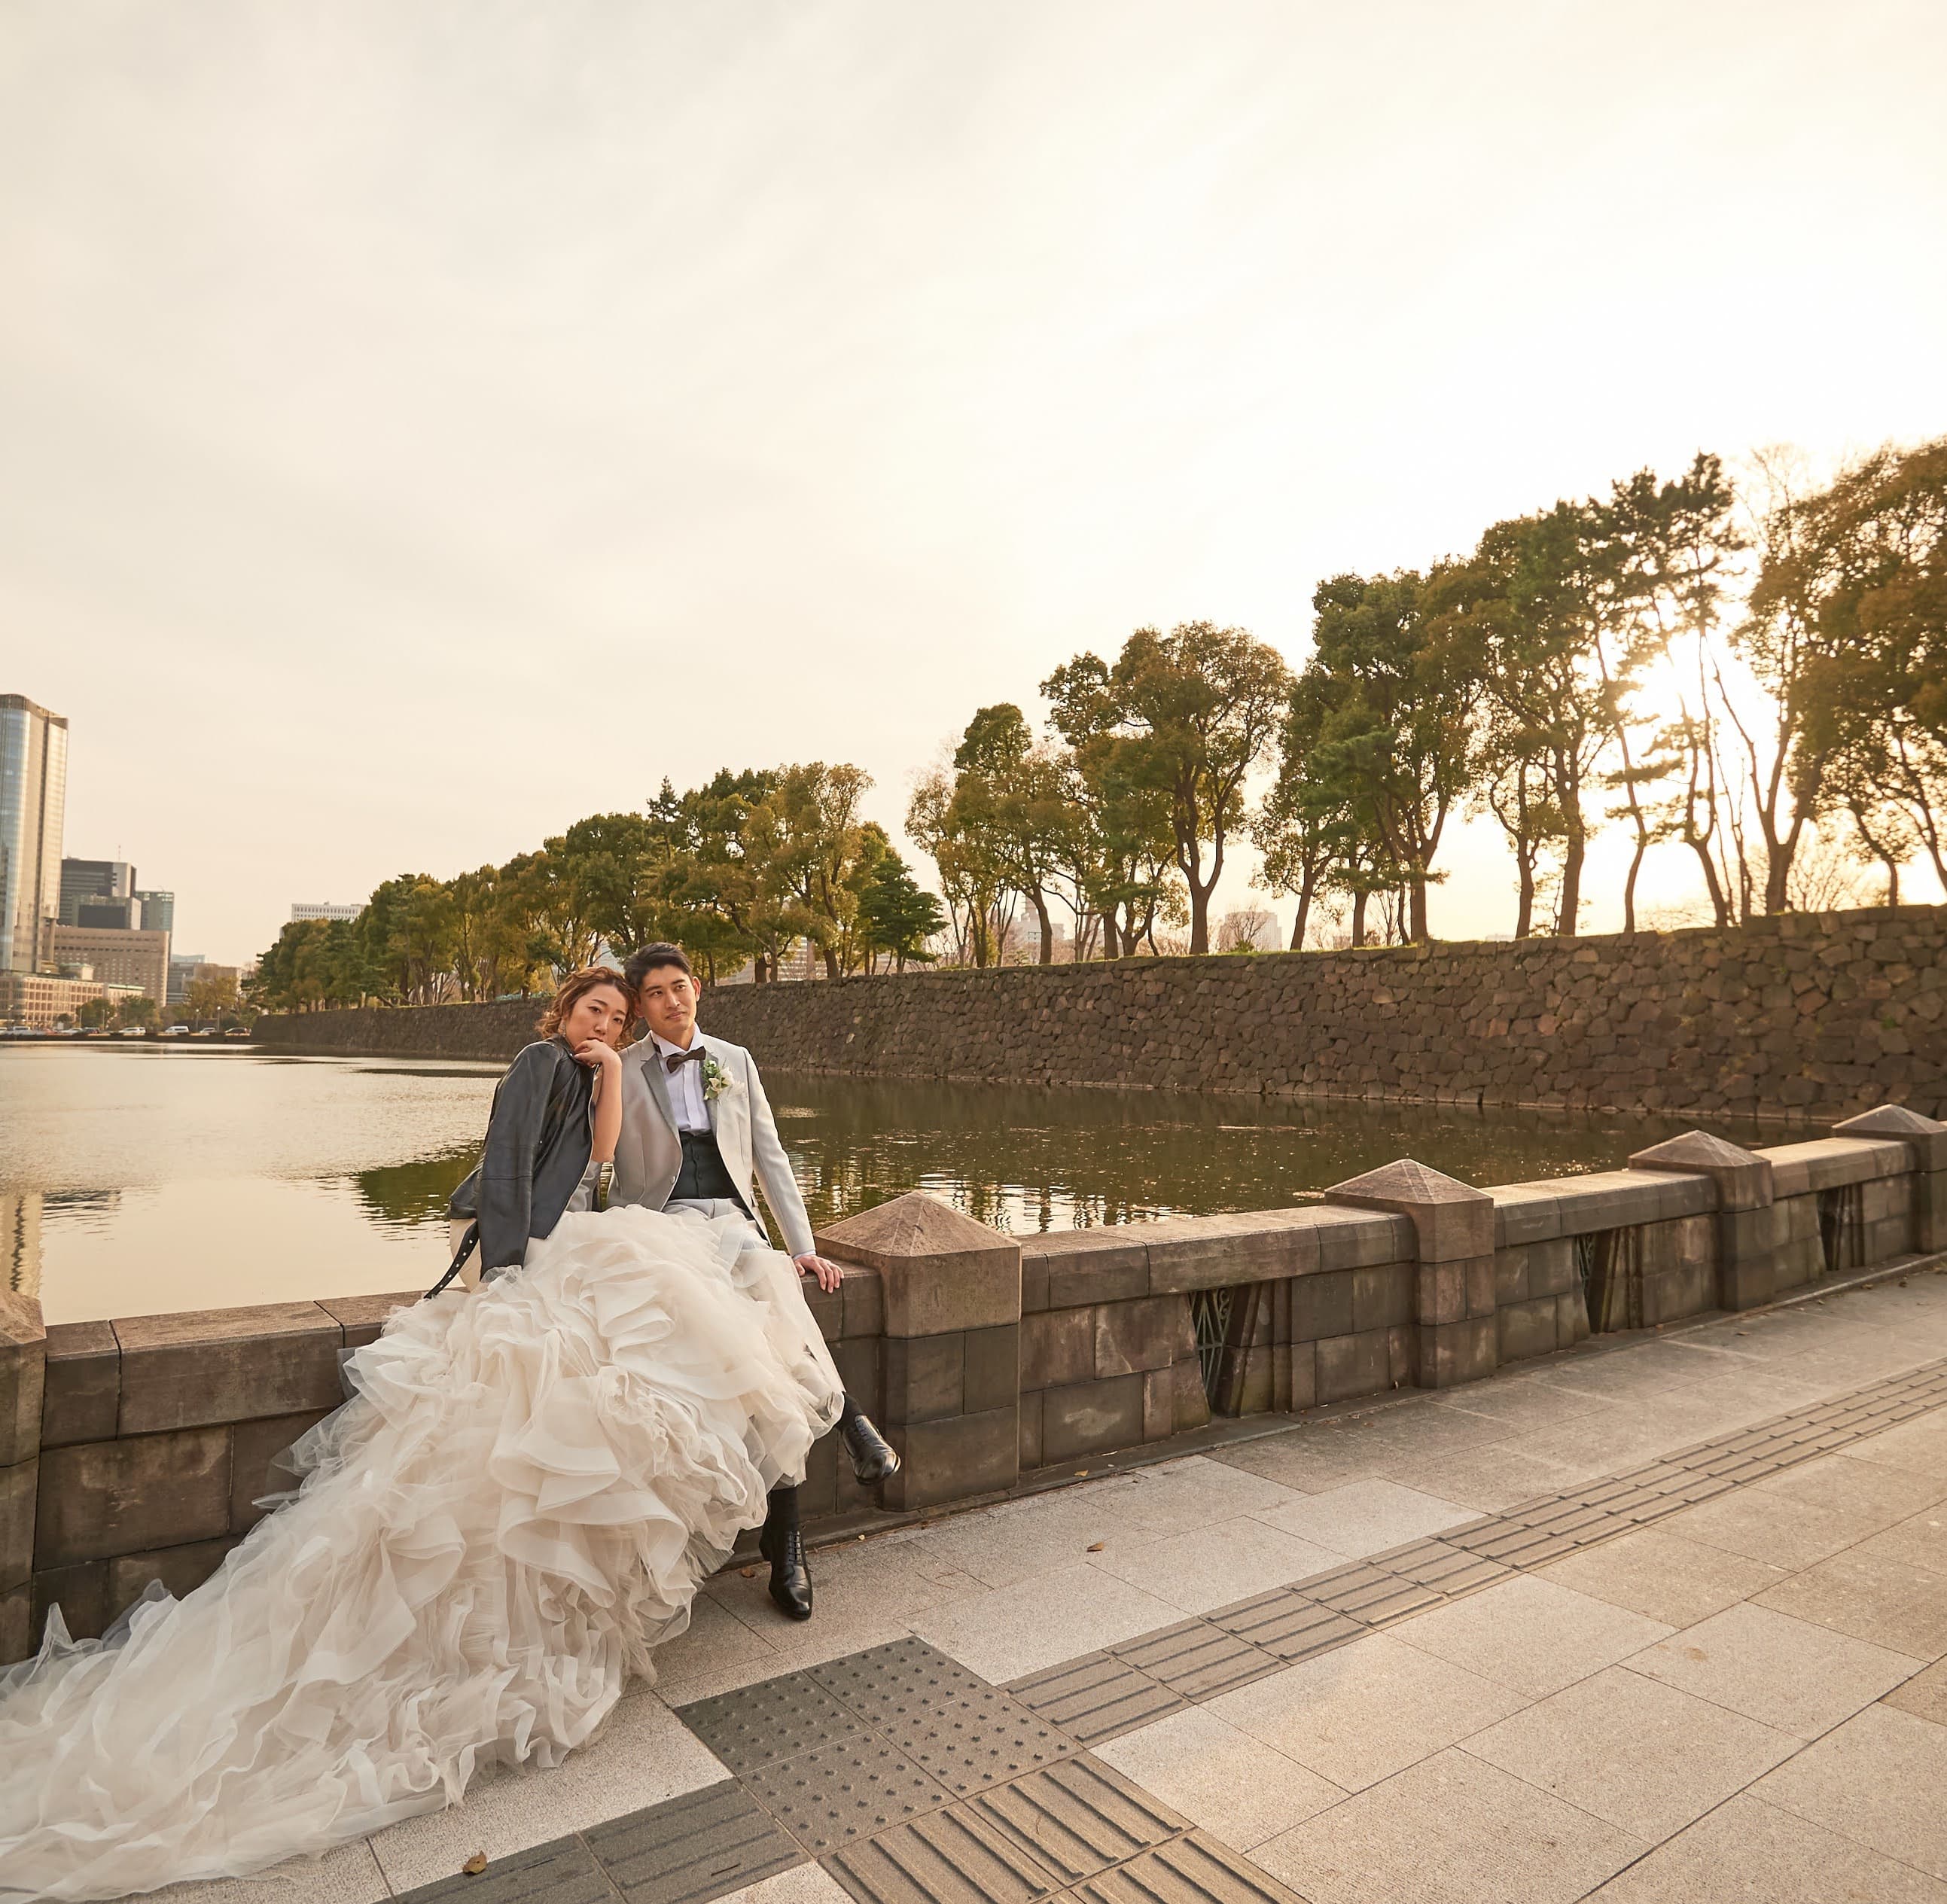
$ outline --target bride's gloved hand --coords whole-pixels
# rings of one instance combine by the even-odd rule
[[[841,1286],[843,1271],[838,1265],[813,1252],[793,1258],[801,1274],[816,1275],[820,1289],[826,1293],[836,1292]]]

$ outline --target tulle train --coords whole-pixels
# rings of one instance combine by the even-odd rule
[[[841,1386],[790,1265],[736,1221],[630,1209],[567,1216],[518,1273],[404,1309],[347,1364],[356,1395],[292,1451],[301,1490],[258,1525],[207,1584],[179,1602],[156,1587],[104,1640],[71,1642],[54,1621],[39,1657],[0,1676],[0,1900],[101,1899],[187,1879],[247,1873],[456,1801],[481,1762],[553,1763],[597,1732],[632,1674],[649,1675],[652,1649],[683,1629],[695,1587],[763,1513],[770,1486],[801,1478],[810,1443],[837,1419]]]

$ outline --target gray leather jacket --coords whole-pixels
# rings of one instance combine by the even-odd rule
[[[549,1235],[583,1179],[591,1157],[593,1104],[596,1073],[576,1060],[566,1040],[556,1036],[531,1044],[519,1053],[497,1088],[480,1166],[452,1193],[449,1217],[478,1221],[482,1274],[522,1265],[528,1239]]]

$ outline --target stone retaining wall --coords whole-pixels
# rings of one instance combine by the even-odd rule
[[[1889,1107],[1850,1120],[1831,1138],[1754,1153],[1695,1132],[1639,1152],[1620,1172],[1475,1190],[1406,1159],[1340,1185],[1305,1207],[1014,1238],[989,1229],[933,1197],[913,1192],[832,1226],[819,1245],[847,1266],[842,1289],[809,1299],[853,1396],[878,1418],[905,1460],[884,1505],[908,1510],[1008,1490],[1029,1474],[1204,1429],[1213,1416],[1296,1411],[1409,1386],[1446,1387],[1583,1342],[1611,1278],[1624,1300],[1617,1326],[1653,1327],[1718,1309],[1749,1309],[1828,1274],[1947,1251],[1947,1125]],[[182,1593],[206,1577],[261,1515],[257,1499],[279,1486],[274,1457],[340,1400],[340,1353],[370,1341],[404,1296],[364,1297],[42,1327],[30,1299],[0,1296],[0,1661],[29,1652],[57,1602],[74,1634],[96,1634],[153,1579]],[[868,1506],[829,1436],[814,1450],[803,1504],[821,1518]]]
[[[1218,1090],[1809,1119],[1896,1101],[1931,1115],[1947,1110],[1947,907],[1910,907],[1781,915],[1735,929],[1226,958],[1146,959],[983,972],[946,971],[714,990],[706,1022],[775,1070],[954,1080]],[[260,1021],[258,1039],[280,1049],[506,1059],[531,1036],[537,1004],[299,1014]]]

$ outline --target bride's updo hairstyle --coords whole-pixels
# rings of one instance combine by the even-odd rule
[[[555,1036],[575,1005],[590,992],[604,986],[612,987],[620,994],[631,1017],[634,1011],[634,992],[621,971],[610,967],[596,965],[582,968],[565,979],[537,1023],[536,1031],[543,1039]]]

